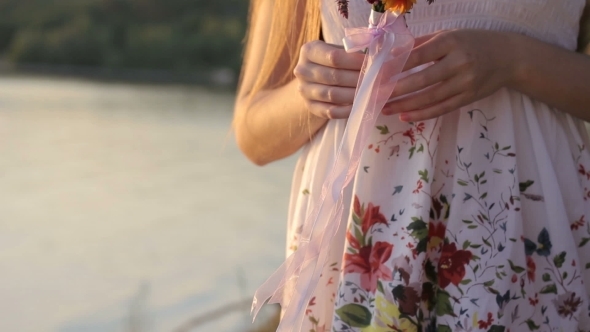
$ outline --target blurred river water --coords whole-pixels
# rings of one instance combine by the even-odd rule
[[[61,332],[128,331],[171,331],[200,315],[251,296],[254,290],[283,260],[285,224],[293,157],[263,168],[254,167],[239,152],[230,133],[231,115],[234,100],[231,94],[215,93],[196,87],[140,85],[22,76],[0,77],[0,313],[0,331],[57,331]],[[248,312],[241,310],[189,331],[244,331],[248,326]]]

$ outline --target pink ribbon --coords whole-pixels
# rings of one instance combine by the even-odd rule
[[[374,129],[376,118],[389,98],[397,82],[414,44],[414,38],[407,29],[404,17],[388,12],[383,14],[372,11],[369,23],[369,27],[346,29],[346,36],[343,41],[346,52],[367,51],[353,105],[331,172],[323,185],[320,195],[313,197],[311,211],[306,217],[297,250],[282,264],[256,292],[252,306],[254,319],[265,302],[282,304],[283,316],[277,332],[299,331],[305,315],[305,311],[319,280],[329,249],[329,244],[338,231],[343,211],[342,199],[344,190],[354,177],[357,171],[362,151],[366,144],[370,131]]]

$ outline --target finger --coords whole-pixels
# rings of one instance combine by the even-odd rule
[[[452,69],[452,65],[449,60],[446,58],[441,61],[423,70],[403,78],[398,81],[391,96],[393,98],[422,90],[437,83],[439,83],[450,79],[458,73]]]
[[[445,30],[441,30],[436,32],[420,36],[415,38],[414,43],[414,48],[416,48],[421,45],[433,38],[444,31]]]
[[[361,70],[365,55],[357,52],[348,53],[340,46],[331,45],[321,41],[314,41],[303,45],[301,49],[301,56],[303,60],[322,65],[327,67],[352,70]]]
[[[440,103],[425,109],[408,112],[401,113],[399,116],[400,121],[407,122],[414,122],[426,120],[438,117],[448,113],[454,111],[458,110],[465,102],[466,96],[462,94],[458,94]]]
[[[404,71],[411,69],[430,62],[438,61],[451,51],[449,44],[445,42],[444,38],[440,37],[444,35],[440,33],[425,41],[421,44],[413,49],[404,67]]]
[[[393,114],[425,109],[429,107],[440,103],[462,92],[456,85],[450,82],[443,82],[409,97],[387,104],[384,108],[382,112],[385,115],[389,115]]]
[[[294,70],[295,77],[308,82],[345,87],[356,87],[360,76],[360,71],[339,69],[327,67],[312,63],[298,64]]]
[[[304,83],[299,86],[300,93],[309,100],[319,101],[339,105],[352,105],[354,98],[356,89],[352,88],[340,87],[327,85],[312,83]]]
[[[343,119],[348,118],[352,109],[352,106],[341,106],[317,101],[312,102],[307,102],[307,106],[310,113],[322,118],[333,119]]]

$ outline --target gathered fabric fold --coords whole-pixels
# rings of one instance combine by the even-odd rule
[[[290,255],[286,260],[255,293],[252,308],[254,319],[265,303],[280,303],[283,313],[277,332],[298,331],[305,316],[305,310],[317,285],[327,257],[331,240],[337,233],[343,212],[343,200],[344,190],[351,182],[356,174],[363,149],[366,145],[370,131],[374,128],[377,117],[390,97],[414,45],[414,39],[407,28],[404,17],[391,12],[379,13],[372,11],[368,27],[347,29],[343,43],[347,52],[366,51],[353,105],[331,172],[325,181],[320,193],[313,193],[310,212],[306,217],[297,251]]]

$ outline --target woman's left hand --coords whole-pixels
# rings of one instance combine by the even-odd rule
[[[401,121],[411,122],[434,118],[458,109],[492,94],[502,87],[510,85],[516,76],[517,64],[514,39],[517,35],[509,33],[481,30],[453,30],[440,32],[416,38],[416,45],[411,54],[406,65],[406,70],[431,62],[435,63],[423,70],[399,80],[391,97],[397,97],[411,94],[389,103],[384,108],[382,112],[386,115],[399,114]]]

